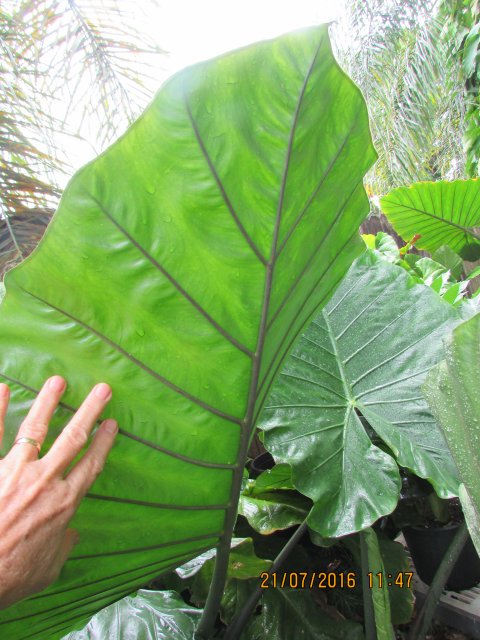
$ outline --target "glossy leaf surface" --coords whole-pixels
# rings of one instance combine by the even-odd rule
[[[141,590],[134,596],[128,596],[104,609],[94,616],[83,630],[69,634],[64,640],[193,640],[196,624],[201,614],[201,610],[186,605],[181,596],[173,591],[155,591]]]
[[[439,421],[449,445],[458,468],[463,485],[460,495],[469,528],[478,551],[480,554],[480,477],[479,473],[480,463],[480,398],[478,386],[480,378],[480,313],[456,328],[446,345],[446,360],[442,362],[429,373],[423,388],[426,397],[432,411]]]
[[[380,204],[383,211],[399,235],[407,242],[418,233],[421,237],[416,242],[416,248],[433,252],[443,245],[447,245],[465,259],[473,261],[480,257],[480,180],[473,179],[448,182],[444,181],[415,183],[409,187],[398,187],[382,198]]]
[[[288,461],[293,470],[293,481],[298,490],[313,499],[314,505],[308,521],[310,526],[324,536],[333,537],[360,531],[394,509],[398,499],[400,483],[397,464],[408,468],[432,483],[440,495],[445,497],[456,492],[458,485],[455,468],[441,431],[430,412],[421,392],[421,386],[428,370],[442,359],[442,337],[460,321],[460,313],[427,287],[415,284],[403,270],[368,252],[357,260],[323,312],[318,315],[297,343],[273,389],[259,425],[265,432],[265,445],[279,461]],[[360,412],[376,433],[377,443],[372,442],[359,417]],[[379,438],[387,445],[392,455],[382,448]]]
[[[144,114],[113,147],[75,175],[38,250],[6,276],[6,294],[0,312],[1,379],[12,386],[12,406],[2,453],[12,444],[20,420],[46,376],[64,374],[70,384],[52,425],[45,451],[94,383],[103,379],[114,388],[107,414],[118,419],[121,431],[107,465],[73,521],[81,540],[56,584],[42,594],[1,613],[0,635],[17,639],[56,638],[157,575],[218,544],[228,553],[250,435],[272,382],[296,336],[316,310],[325,303],[363,245],[356,231],[368,208],[361,178],[374,159],[363,97],[337,65],[331,53],[326,27],[317,27],[246,48],[187,69],[167,82]]]
[[[364,636],[361,625],[349,620],[335,620],[317,606],[313,600],[312,591],[308,589],[294,589],[286,587],[265,590],[261,599],[262,609],[261,614],[254,618],[242,636],[242,640],[262,640],[266,638],[284,639],[291,638],[296,638],[304,640],[363,640]]]
[[[253,492],[249,485],[240,496],[239,505],[239,514],[245,517],[252,528],[263,535],[269,535],[278,530],[282,530],[303,523],[311,507],[311,500],[295,491],[279,490],[260,492]]]

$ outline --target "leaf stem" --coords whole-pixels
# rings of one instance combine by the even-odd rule
[[[232,484],[231,503],[226,513],[224,530],[220,538],[218,545],[213,576],[203,613],[195,633],[195,640],[208,640],[213,629],[218,612],[219,606],[224,590],[227,577],[228,563],[232,536],[237,514],[236,506],[239,500],[243,475],[243,471],[246,454],[243,450],[240,456],[240,465],[235,469]],[[248,447],[248,442],[242,433],[242,448]]]
[[[368,576],[369,569],[368,550],[364,532],[359,532],[361,559],[362,581],[362,589],[364,616],[365,636],[366,640],[377,640],[374,605],[373,604],[372,591],[370,587]]]
[[[263,592],[261,587],[258,585],[242,608],[232,620],[225,633],[223,640],[234,640],[238,639],[254,610]],[[270,570],[271,573],[276,572],[280,567],[306,532],[307,528],[306,518],[292,536],[275,559]]]

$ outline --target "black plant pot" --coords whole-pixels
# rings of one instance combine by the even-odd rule
[[[252,460],[250,464],[249,470],[249,474],[250,478],[254,479],[258,477],[264,470],[270,469],[274,467],[275,463],[273,456],[268,452],[264,452]]]
[[[430,527],[410,526],[403,529],[404,536],[407,542],[417,573],[423,582],[430,586],[441,561],[445,555],[452,540],[461,523],[456,523],[448,526]],[[480,582],[480,559],[469,536],[446,584],[447,589],[456,591],[470,588]]]

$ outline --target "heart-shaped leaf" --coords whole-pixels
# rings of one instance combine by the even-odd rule
[[[325,309],[316,318],[296,345],[275,385],[259,425],[265,432],[265,445],[279,461],[287,461],[292,465],[294,485],[315,501],[308,525],[324,536],[332,537],[360,531],[394,509],[398,499],[400,484],[397,463],[410,469],[433,484],[439,495],[446,497],[456,492],[458,485],[456,470],[441,431],[430,412],[419,388],[428,370],[442,359],[442,337],[460,321],[460,312],[445,302],[428,287],[413,284],[411,278],[402,270],[369,252],[357,260]],[[361,422],[359,414],[363,416],[391,451],[396,459],[372,441]]]
[[[480,181],[476,179],[455,181],[421,182],[413,184],[409,187],[400,187],[393,190],[380,200],[381,208],[399,235],[406,241],[411,240],[417,233],[420,237],[416,242],[416,247],[432,252],[438,249],[443,245],[447,245],[465,259],[473,261],[480,257]]]
[[[112,148],[81,170],[70,183],[40,247],[6,278],[6,294],[0,313],[1,380],[11,383],[13,408],[6,430],[4,452],[10,447],[22,416],[45,378],[54,373],[64,374],[70,385],[50,430],[47,448],[93,384],[102,379],[114,388],[108,414],[118,419],[121,431],[105,470],[81,506],[73,524],[79,531],[81,541],[56,584],[40,595],[2,613],[0,632],[7,637],[53,639],[155,576],[218,544],[223,558],[228,553],[247,452],[256,419],[287,352],[306,322],[327,300],[363,246],[356,231],[368,208],[361,178],[375,158],[363,96],[334,61],[325,25],[252,46],[185,70],[166,83],[145,113]]]

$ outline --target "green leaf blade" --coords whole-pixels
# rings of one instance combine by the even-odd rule
[[[198,65],[175,76],[159,92],[149,108],[116,144],[73,177],[41,245],[24,263],[8,274],[0,316],[2,379],[12,386],[12,411],[7,421],[4,452],[10,448],[25,410],[46,377],[58,372],[68,378],[68,389],[50,427],[45,452],[96,381],[103,380],[112,385],[113,397],[105,416],[116,417],[121,431],[104,470],[72,523],[79,530],[81,542],[58,582],[39,597],[14,606],[2,615],[0,630],[8,635],[49,640],[145,582],[220,542],[224,549],[229,546],[249,438],[271,384],[297,334],[317,308],[323,306],[362,246],[356,229],[368,210],[361,178],[374,159],[364,99],[339,68],[331,54],[326,27],[318,27],[256,45]],[[120,560],[126,573],[115,577]]]
[[[479,476],[480,460],[478,454],[478,446],[480,435],[480,403],[478,393],[478,379],[480,364],[480,313],[455,329],[446,344],[446,360],[438,364],[429,374],[423,387],[423,391],[432,411],[440,423],[459,471],[462,482],[460,489],[460,495],[466,518],[473,539],[478,551],[480,551],[480,539],[478,527],[480,520],[480,491]]]
[[[415,245],[432,253],[445,244],[465,259],[473,261],[480,257],[480,235],[477,229],[480,225],[480,183],[477,179],[415,183],[409,187],[400,187],[392,191],[380,200],[381,208],[395,229],[405,241],[411,240],[416,233],[421,236]]]
[[[329,303],[307,329],[289,357],[267,403],[259,426],[265,430],[265,445],[279,461],[291,463],[295,487],[314,501],[308,524],[323,536],[334,537],[360,531],[394,509],[399,495],[398,464],[429,480],[441,496],[454,495],[458,488],[458,477],[446,443],[422,396],[420,387],[429,369],[442,358],[441,338],[462,320],[459,312],[424,285],[416,285],[403,270],[368,252],[357,261]],[[372,441],[359,418],[357,411],[369,422],[377,437]],[[380,446],[379,438],[389,447],[390,453]]]

